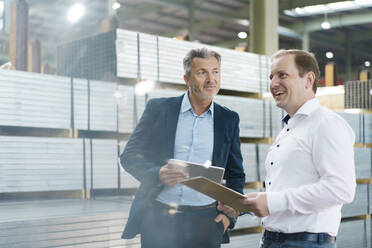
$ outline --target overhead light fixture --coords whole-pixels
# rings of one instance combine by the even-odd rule
[[[370,67],[371,66],[371,62],[369,61],[365,61],[364,64],[365,67]]]
[[[244,39],[247,38],[247,33],[245,32],[240,32],[239,31],[238,36],[240,39]]]
[[[334,13],[338,12],[354,10],[359,9],[372,7],[372,0],[356,0],[352,1],[343,1],[326,4],[313,5],[304,7],[302,8],[297,8],[283,11],[286,15],[294,17],[302,17],[307,16],[318,15],[322,14],[326,11],[329,13]]]
[[[331,27],[329,22],[327,21],[325,21],[321,23],[321,27],[324,29],[330,29],[330,27]]]
[[[324,15],[324,20],[321,24],[322,29],[330,29],[331,26],[327,19],[327,12],[325,12]]]
[[[144,96],[144,95],[149,93],[154,90],[155,86],[155,82],[152,80],[145,80],[138,82],[135,86],[135,94],[139,96]]]
[[[70,23],[76,23],[79,19],[80,21],[81,17],[85,14],[85,8],[83,4],[79,3],[78,3],[74,5],[69,9],[68,14],[67,16]]]
[[[326,57],[329,59],[333,58],[334,56],[333,52],[326,52]]]
[[[113,2],[112,9],[114,10],[119,9],[121,5],[119,4],[121,3],[116,2],[114,4]]]

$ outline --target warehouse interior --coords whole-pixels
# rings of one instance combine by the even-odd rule
[[[372,248],[372,83],[371,77],[372,45],[372,0],[339,1],[335,0],[117,0],[0,0],[0,234],[0,247],[140,247],[140,239],[121,240],[121,233],[128,217],[129,209],[139,182],[122,169],[118,159],[140,118],[149,98],[179,96],[187,90],[183,80],[182,58],[191,48],[208,47],[222,54],[222,71],[221,90],[214,100],[237,112],[240,117],[240,132],[244,169],[247,176],[245,192],[264,191],[265,170],[264,164],[267,151],[282,127],[283,111],[275,106],[268,89],[269,84],[270,56],[279,49],[302,49],[312,52],[318,60],[321,74],[317,96],[322,105],[335,111],[349,123],[356,135],[354,152],[357,181],[357,191],[353,202],[342,208],[342,219],[336,247],[359,248]],[[258,217],[246,215],[241,217],[231,233],[231,242],[221,247],[257,247],[264,230]]]

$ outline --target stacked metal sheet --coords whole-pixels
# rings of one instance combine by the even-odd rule
[[[362,123],[362,116],[361,114],[357,114],[341,112],[337,112],[341,117],[345,119],[353,130],[355,134],[355,142],[359,143],[364,141],[363,140]]]
[[[117,55],[117,77],[149,79],[156,81],[178,84],[184,84],[183,75],[183,59],[189,50],[194,48],[207,47],[220,53],[222,57],[221,68],[221,88],[232,90],[254,92],[264,92],[268,91],[268,87],[269,61],[267,57],[250,53],[240,52],[223,48],[210,46],[198,43],[183,41],[162,37],[158,37],[151,35],[123,30],[117,29],[116,51]]]
[[[0,70],[0,82],[1,86],[0,97],[0,125],[21,126],[59,128],[70,128],[70,81],[68,78],[17,71],[10,71]]]
[[[0,136],[0,192],[21,192],[44,191],[67,190],[77,190],[83,188],[83,144],[81,139],[47,138],[15,137]]]
[[[227,107],[232,110],[236,111],[239,115],[240,119],[240,136],[245,137],[268,137],[268,135],[265,131],[265,121],[269,119],[268,116],[270,114],[263,111],[265,107],[263,100],[253,99],[240,97],[226,96],[218,95],[215,97],[215,101],[220,104]]]
[[[57,73],[60,75],[89,79],[115,81],[116,75],[116,48],[115,50],[116,30],[107,32],[79,40],[73,41],[67,44],[62,45],[58,47],[57,66]]]
[[[372,176],[372,149],[370,148],[355,148],[354,151],[355,164],[356,172],[356,177],[359,178],[371,178]]]
[[[343,205],[342,210],[342,217],[348,217],[355,216],[364,215],[368,213],[368,185],[366,184],[358,184],[356,190],[356,191],[353,202],[348,204]]]
[[[368,109],[372,109],[372,96],[371,92],[372,88],[372,80],[367,80],[369,81],[354,81],[346,82],[345,85],[345,109],[350,108]]]
[[[246,181],[248,182],[252,182],[259,181],[258,176],[257,168],[258,170],[258,168],[256,156],[256,148],[257,144],[252,144],[242,143],[241,146],[241,151],[243,159],[243,165],[246,176]],[[258,151],[258,146],[257,149]]]
[[[261,233],[255,233],[251,234],[241,235],[231,237],[230,243],[228,244],[222,244],[222,247],[225,248],[235,248],[254,247],[260,247],[260,242],[262,235]]]
[[[336,244],[337,244],[337,248],[358,248],[367,247],[366,232],[365,224],[365,220],[352,220],[354,221],[343,222],[341,223],[337,237]]]
[[[120,167],[120,187],[123,188],[130,188],[128,189],[138,188],[140,184],[135,178],[123,169],[122,164]],[[120,142],[120,153],[121,155],[124,150],[125,146],[127,142]]]
[[[266,175],[265,162],[267,154],[271,145],[265,144],[259,144],[259,159],[260,177],[260,181],[264,181],[266,179]]]
[[[366,113],[364,115],[364,142],[369,144],[372,143],[372,114]]]

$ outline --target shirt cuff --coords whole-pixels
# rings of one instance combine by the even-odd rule
[[[267,192],[267,198],[269,214],[271,215],[273,214],[287,210],[287,204],[288,206],[287,200],[285,194],[285,192]]]

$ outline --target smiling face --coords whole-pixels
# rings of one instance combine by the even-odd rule
[[[189,95],[190,99],[194,99],[197,101],[212,101],[214,96],[217,94],[220,88],[220,65],[215,57],[203,58],[195,57],[192,61],[192,66],[189,75],[185,75],[184,79],[189,89]]]
[[[308,100],[315,96],[312,90],[312,84],[314,83],[315,77],[314,72],[307,72],[301,78],[295,63],[295,55],[291,54],[287,54],[273,59],[271,65],[271,69],[270,78],[271,82],[270,87],[270,91],[273,96],[277,106],[283,109],[292,117],[300,107]]]

